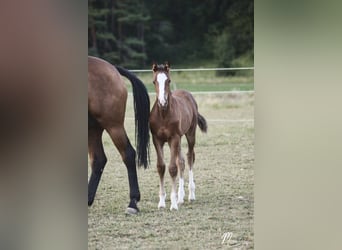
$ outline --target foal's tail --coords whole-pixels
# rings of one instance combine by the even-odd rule
[[[206,133],[207,131],[207,124],[206,120],[202,115],[198,113],[198,126],[200,127],[201,131]]]
[[[134,101],[135,121],[135,138],[137,146],[138,165],[141,166],[142,164],[146,170],[149,163],[149,125],[150,105],[150,101],[148,93],[146,88],[144,84],[133,74],[126,69],[115,65],[120,74],[124,76],[130,80],[132,85]]]

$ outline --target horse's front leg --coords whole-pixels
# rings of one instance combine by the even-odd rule
[[[170,198],[171,200],[171,205],[170,210],[174,210],[172,209],[178,210],[177,199],[177,186],[176,182],[177,174],[177,166],[176,162],[180,152],[180,137],[178,136],[174,136],[169,142],[171,155],[170,158],[169,172],[172,180],[172,186]]]
[[[155,147],[157,155],[157,168],[160,179],[159,201],[158,205],[158,209],[163,208],[165,208],[165,201],[166,195],[164,185],[165,168],[165,164],[163,158],[163,148],[164,142],[163,142],[159,140],[153,135],[153,143]]]

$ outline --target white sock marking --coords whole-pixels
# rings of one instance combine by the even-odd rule
[[[166,194],[162,195],[159,196],[160,199],[158,205],[158,209],[163,208],[165,208],[166,204],[165,206],[165,202]]]
[[[171,197],[171,204],[170,211],[174,210],[172,209],[178,210],[177,199],[177,194],[175,192],[171,192],[170,199]]]
[[[178,199],[177,203],[180,204],[184,203],[184,198],[185,194],[184,187],[184,180],[183,178],[179,178],[179,184],[178,195]]]
[[[189,172],[189,201],[194,200],[195,200],[195,185],[193,177],[193,173],[191,169]]]

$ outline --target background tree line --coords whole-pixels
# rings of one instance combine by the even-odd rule
[[[112,63],[129,68],[146,68],[154,61],[162,62],[168,59],[172,65],[183,66],[217,66],[221,67],[240,66],[253,66],[254,20],[254,5],[253,0],[241,0],[237,1],[227,0],[168,0],[158,1],[136,0],[88,0],[88,44],[89,54],[101,57]]]

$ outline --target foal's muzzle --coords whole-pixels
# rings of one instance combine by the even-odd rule
[[[162,104],[158,99],[158,106],[163,109],[165,110],[167,108],[168,104],[168,100],[167,97],[164,104]]]
[[[165,95],[163,99],[162,100],[158,98],[157,97],[158,101],[158,106],[162,108],[162,109],[166,109],[168,104],[168,95]]]

